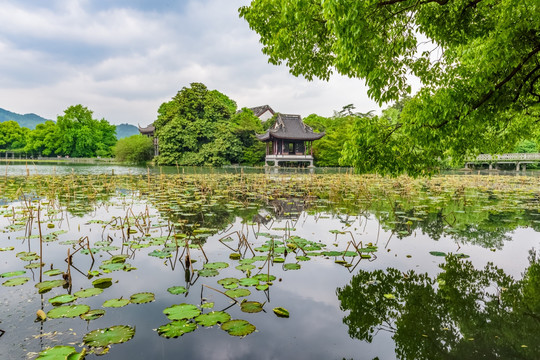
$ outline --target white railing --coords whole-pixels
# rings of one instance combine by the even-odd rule
[[[476,158],[472,159],[466,159],[470,162],[481,161],[490,161],[488,162],[507,161],[509,162],[514,161],[540,161],[540,153],[508,153],[506,154],[491,155],[489,154],[479,154]]]

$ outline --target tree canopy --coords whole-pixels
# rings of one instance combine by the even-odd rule
[[[261,127],[260,120],[247,112],[236,113],[237,106],[235,102],[225,95],[216,90],[208,90],[204,84],[198,83],[192,83],[190,87],[184,87],[168,102],[162,104],[159,109],[157,119],[154,123],[159,140],[160,152],[158,160],[159,164],[200,165],[211,165],[216,166],[239,162],[248,163],[256,162],[257,157],[264,154],[254,139],[255,131]]]
[[[432,168],[433,159],[449,158],[456,162],[473,153],[499,151],[502,146],[511,149],[518,140],[538,127],[540,111],[540,5],[537,0],[372,0],[364,1],[330,0],[253,0],[250,5],[240,8],[240,14],[259,35],[263,50],[273,64],[285,63],[294,75],[302,75],[310,80],[314,78],[328,79],[333,72],[365,80],[369,88],[368,94],[381,104],[395,101],[411,92],[411,78],[418,78],[422,87],[404,108],[397,122],[390,124],[375,125],[381,140],[390,145],[405,140],[408,146],[397,155],[404,158],[411,156],[416,160],[395,170],[381,158],[365,166],[365,170],[389,173],[406,172],[417,174]],[[356,167],[362,162],[353,148],[348,148],[349,158]],[[417,163],[427,164],[423,171]]]

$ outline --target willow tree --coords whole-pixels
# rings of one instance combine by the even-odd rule
[[[250,5],[240,8],[240,14],[259,35],[265,53],[273,64],[285,63],[294,75],[301,75],[310,80],[314,78],[327,79],[334,73],[364,79],[369,89],[367,94],[381,104],[392,102],[411,92],[411,78],[421,82],[421,88],[403,110],[398,122],[375,124],[376,135],[371,141],[393,144],[392,137],[408,142],[408,146],[398,148],[393,156],[411,159],[412,168],[406,165],[398,170],[415,173],[422,172],[416,164],[425,164],[424,169],[432,169],[440,158],[451,158],[455,162],[470,154],[508,150],[522,137],[537,129],[540,112],[540,3],[536,0],[310,0],[253,0]],[[361,136],[349,143],[345,150],[355,165],[365,161],[358,147],[369,147]],[[379,172],[397,172],[385,164],[387,159],[382,156],[374,159]]]

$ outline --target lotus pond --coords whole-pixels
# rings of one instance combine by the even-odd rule
[[[0,359],[146,359],[438,359],[445,358],[540,359],[540,261],[538,257],[540,221],[540,181],[539,177],[467,176],[441,176],[428,179],[390,178],[344,174],[331,175],[200,174],[62,175],[5,176],[0,179]]]

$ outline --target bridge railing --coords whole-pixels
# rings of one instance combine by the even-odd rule
[[[466,160],[469,162],[480,162],[485,161],[489,162],[504,161],[540,161],[540,153],[508,153],[506,154],[499,154],[495,155],[487,154],[481,154],[474,158],[470,158]]]

